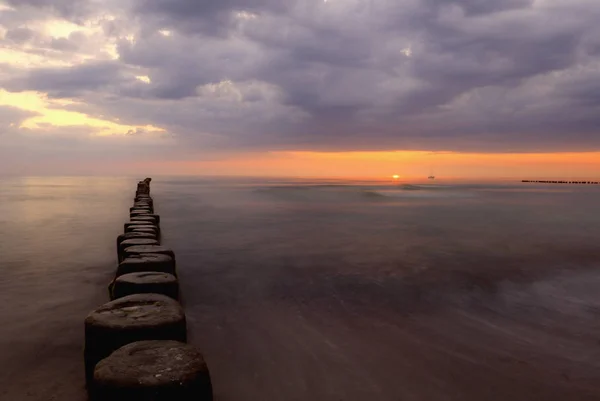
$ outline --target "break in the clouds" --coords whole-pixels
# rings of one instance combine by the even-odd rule
[[[57,135],[63,130],[91,147],[120,145],[115,136],[135,132],[139,142],[155,144],[173,157],[217,152],[258,150],[437,150],[499,152],[512,151],[600,150],[600,2],[593,0],[129,0],[123,1],[7,0],[0,4],[0,126],[0,141],[45,146],[39,135]],[[22,95],[39,102],[38,108],[28,106]]]

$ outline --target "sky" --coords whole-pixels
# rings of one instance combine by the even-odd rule
[[[127,174],[376,177],[476,176],[533,178],[600,177],[600,0],[77,0],[0,0],[0,174],[34,175]]]

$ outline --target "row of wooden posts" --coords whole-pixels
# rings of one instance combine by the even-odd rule
[[[199,401],[212,400],[212,387],[209,371],[201,353],[187,342],[187,330],[185,313],[179,302],[179,285],[177,276],[175,255],[172,250],[161,245],[160,215],[155,214],[153,198],[149,195],[151,178],[138,182],[134,205],[130,209],[130,221],[124,224],[124,233],[117,238],[118,267],[114,279],[109,286],[110,301],[90,313],[85,320],[85,343],[84,358],[87,389],[91,399],[95,401]]]
[[[596,185],[600,184],[600,182],[596,181],[574,181],[554,180],[522,180],[523,183],[534,183],[555,184],[581,184],[592,185],[590,184]]]

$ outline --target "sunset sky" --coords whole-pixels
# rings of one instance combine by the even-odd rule
[[[179,174],[362,177],[425,177],[432,173],[441,177],[600,177],[600,0],[101,0],[0,0],[0,174],[44,175],[113,174]]]

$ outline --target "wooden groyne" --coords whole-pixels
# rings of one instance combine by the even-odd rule
[[[116,246],[118,265],[114,279],[109,286],[110,301],[90,313],[85,320],[85,340],[84,359],[87,387],[92,401],[209,401],[213,399],[210,375],[201,353],[187,342],[187,328],[185,312],[179,302],[179,285],[177,276],[175,255],[172,250],[161,245],[160,215],[155,214],[154,202],[150,194],[151,178],[138,183],[133,205],[130,209],[130,221],[124,224],[124,233],[118,236]]]
[[[525,183],[533,183],[554,184],[567,184],[596,185],[600,185],[600,181],[576,181],[566,180],[568,181],[562,180],[523,180],[520,182]]]

